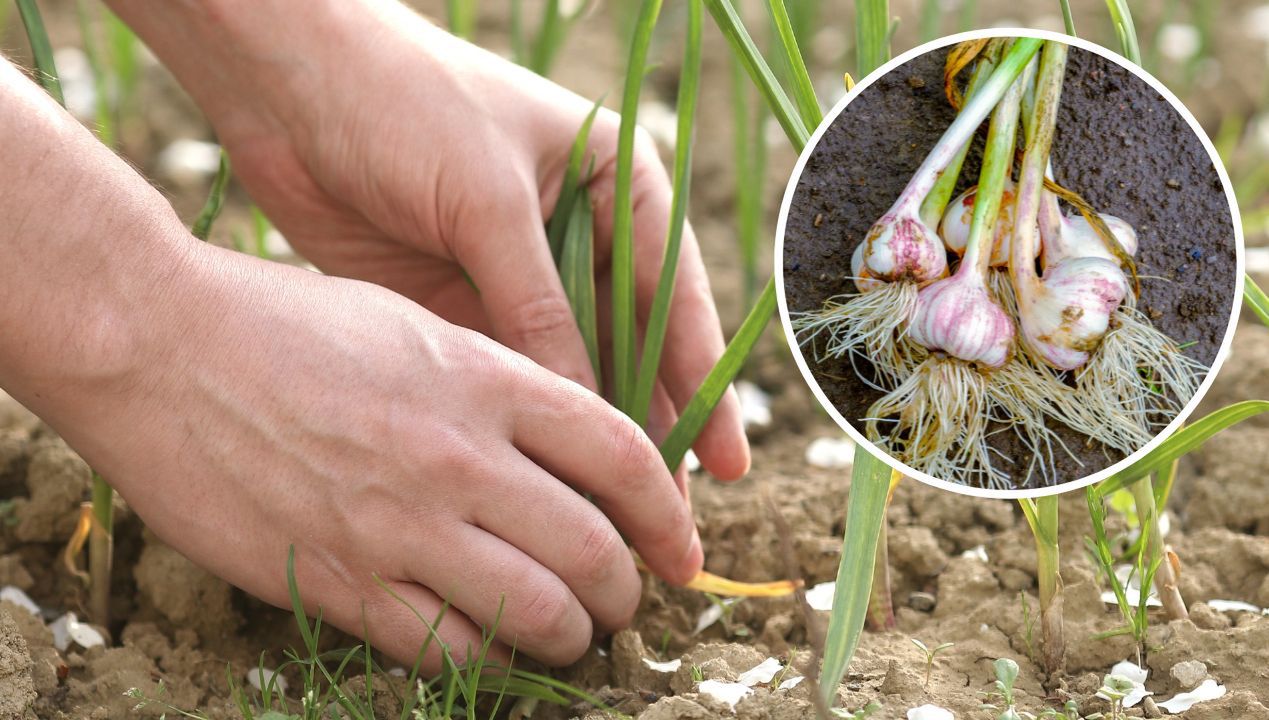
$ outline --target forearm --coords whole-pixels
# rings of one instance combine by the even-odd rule
[[[124,390],[131,382],[141,349],[150,341],[158,309],[172,302],[167,292],[189,261],[189,240],[167,202],[9,62],[0,58],[0,164],[0,251],[4,258],[0,272],[0,385],[47,418],[92,410],[91,400]]]

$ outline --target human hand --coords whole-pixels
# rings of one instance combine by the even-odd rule
[[[594,630],[625,627],[639,603],[641,582],[620,530],[657,574],[682,584],[699,572],[703,556],[690,512],[654,446],[641,429],[598,397],[474,332],[446,323],[400,296],[370,284],[319,275],[197,245],[183,289],[159,319],[133,373],[135,391],[113,398],[108,412],[61,418],[93,404],[93,397],[52,413],[69,440],[119,490],[150,528],[194,562],[272,604],[287,607],[286,548],[296,546],[298,583],[306,605],[340,629],[367,636],[373,644],[407,664],[426,638],[426,627],[373,581],[376,576],[430,621],[448,603],[452,604],[438,631],[461,663],[467,648],[480,647],[481,629],[497,626],[495,659],[508,660],[508,647],[551,664],[571,663],[587,649]],[[439,670],[439,657],[432,651],[427,668]]]
[[[566,377],[594,389],[592,370],[549,252],[543,227],[555,204],[573,140],[592,102],[434,27],[393,0],[311,4],[297,17],[291,0],[257,2],[234,9],[234,1],[159,6],[134,0],[112,2],[166,61],[207,112],[234,161],[236,175],[296,249],[325,272],[370,281],[403,294],[450,321],[481,331]],[[685,231],[661,371],[649,423],[654,438],[665,434],[720,355],[725,343],[691,227]],[[647,314],[660,270],[670,206],[670,184],[652,141],[641,132],[636,144],[633,192],[637,305],[641,321]],[[602,109],[589,139],[597,170],[589,187],[595,206],[598,297],[607,303],[618,115]],[[736,479],[748,470],[749,456],[736,397],[728,393],[694,447],[705,468],[721,479]],[[465,269],[480,292],[467,284]]]
[[[25,139],[0,146],[0,163],[12,176],[0,194],[0,216],[19,220],[0,226],[0,249],[14,261],[0,267],[0,385],[42,418],[106,478],[160,537],[200,565],[271,603],[287,607],[286,548],[297,550],[296,578],[308,609],[409,663],[428,635],[410,611],[374,584],[376,576],[427,618],[435,617],[445,599],[453,606],[437,630],[459,660],[498,619],[499,602],[506,597],[493,652],[505,661],[509,645],[552,664],[572,661],[587,648],[593,629],[625,625],[638,605],[641,584],[626,539],[659,575],[682,584],[699,572],[703,558],[691,516],[654,446],[640,428],[597,396],[477,333],[452,325],[403,297],[373,284],[325,276],[212,247],[194,240],[161,196],[16,69],[0,59],[0,135]],[[426,667],[438,669],[435,649]]]

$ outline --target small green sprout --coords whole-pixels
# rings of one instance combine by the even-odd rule
[[[916,638],[910,638],[911,642],[922,651],[925,657],[925,674],[923,688],[928,689],[931,678],[933,668],[937,654],[954,646],[955,643],[948,642],[940,644],[932,648],[928,647],[923,642]]]
[[[1095,695],[1110,702],[1110,713],[1107,720],[1120,720],[1126,717],[1123,701],[1135,686],[1132,680],[1120,675],[1107,674],[1103,679],[1103,684]]]
[[[736,607],[742,602],[744,598],[726,598],[705,591],[704,595],[714,607],[718,608],[721,614],[719,621],[728,637],[746,637],[751,634],[749,628],[741,624],[736,624],[733,619]]]
[[[846,720],[864,720],[880,710],[883,707],[875,701],[871,701],[862,708],[851,713],[843,708],[833,708],[831,712],[836,717],[843,718]]]
[[[994,691],[987,694],[987,699],[998,698],[999,705],[989,702],[982,704],[982,710],[999,711],[998,720],[1022,720],[1023,716],[1019,714],[1015,707],[1014,690],[1014,684],[1019,674],[1019,667],[1014,660],[1007,658],[998,658],[994,664],[996,678]]]
[[[1021,607],[1022,617],[1022,639],[1026,650],[1027,656],[1032,662],[1036,662],[1037,658],[1034,641],[1034,634],[1036,617],[1032,612],[1026,596],[1023,591],[1019,591],[1019,599]]]
[[[699,683],[704,680],[703,671],[699,665],[694,664],[690,668],[690,675],[693,683]]]

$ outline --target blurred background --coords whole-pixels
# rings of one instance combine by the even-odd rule
[[[1184,101],[1216,143],[1237,189],[1249,248],[1248,269],[1269,279],[1269,210],[1269,34],[1269,4],[1260,0],[1130,1],[1145,66]],[[185,219],[194,219],[216,168],[215,136],[198,110],[147,50],[96,0],[47,0],[43,4],[71,110],[162,189]],[[707,265],[729,330],[743,318],[747,298],[769,274],[775,214],[796,158],[746,78],[742,77],[716,27],[707,20],[691,217],[705,250]],[[583,96],[617,105],[626,61],[627,38],[639,3],[628,0],[409,0],[419,11],[495,52],[534,67]],[[1017,26],[1063,31],[1059,0],[890,0],[894,55],[941,35],[975,28]],[[820,96],[829,107],[844,95],[843,72],[855,73],[854,4],[851,0],[785,0]],[[674,106],[685,0],[667,0],[662,11],[638,119],[669,153],[674,141]],[[291,251],[238,188],[231,187],[227,208],[213,235],[212,241],[287,260]],[[1071,0],[1077,33],[1118,51],[1120,45],[1105,1]],[[25,63],[28,49],[13,4],[0,2],[0,50]],[[763,0],[735,0],[759,46],[768,47],[772,32]],[[544,22],[552,10],[557,22]]]

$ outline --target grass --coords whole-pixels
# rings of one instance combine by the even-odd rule
[[[455,652],[434,632],[448,611],[447,605],[428,620],[380,581],[378,586],[411,611],[427,634],[405,679],[391,678],[376,660],[368,645],[360,644],[351,648],[321,651],[323,622],[320,612],[314,619],[306,613],[295,574],[295,550],[291,547],[286,568],[291,609],[301,640],[301,647],[286,650],[283,661],[271,675],[267,670],[263,653],[254,669],[263,685],[257,693],[237,682],[232,665],[226,667],[230,699],[245,720],[319,720],[332,717],[367,720],[396,716],[399,720],[455,718],[470,720],[499,717],[507,701],[522,699],[562,706],[581,701],[613,717],[625,718],[592,695],[548,676],[496,665],[489,657],[497,622],[485,632],[480,647],[461,649],[472,659],[462,664],[455,660]],[[134,687],[126,694],[137,701],[136,710],[151,707],[171,715],[200,720],[209,720],[203,712],[177,707],[165,699],[161,680],[154,696]],[[428,681],[420,677],[423,658],[433,648],[439,649],[443,672]],[[377,711],[377,696],[390,694],[392,706],[400,711],[386,716]],[[289,675],[300,680],[300,687],[293,693],[283,692],[279,679]],[[348,682],[361,678],[363,688],[351,689]]]

